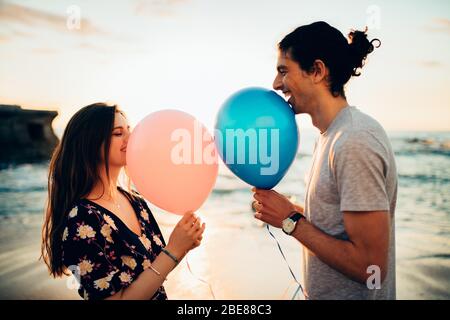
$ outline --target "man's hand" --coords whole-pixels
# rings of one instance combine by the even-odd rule
[[[283,220],[287,218],[293,211],[297,210],[295,205],[286,197],[273,190],[267,190],[252,188],[252,190],[254,193],[254,199],[258,202],[253,205],[256,211],[255,218],[256,218],[278,228],[281,228]]]
[[[295,211],[300,212],[298,213],[304,214],[304,207],[300,205],[294,203]]]

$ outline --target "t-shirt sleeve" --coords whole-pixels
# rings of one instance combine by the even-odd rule
[[[113,242],[111,226],[100,218],[99,214],[79,204],[73,208],[69,214],[66,227],[63,234],[63,261],[65,266],[69,269],[80,284],[79,294],[85,299],[103,299],[115,294],[130,283],[129,279],[122,274],[117,259],[111,247]]]
[[[332,170],[333,170],[340,199],[340,209],[342,212],[347,211],[389,211],[389,201],[386,189],[386,179],[387,165],[386,156],[384,150],[378,141],[369,134],[361,133],[346,137],[341,143],[336,145],[335,151],[331,154]]]

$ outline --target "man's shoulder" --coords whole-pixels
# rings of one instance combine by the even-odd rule
[[[350,116],[344,125],[341,126],[336,132],[333,139],[333,150],[338,151],[349,148],[365,148],[384,147],[388,142],[388,138],[386,132],[377,120],[354,107],[349,110]]]
[[[383,128],[379,122],[374,118],[355,107],[352,107],[350,111],[352,116],[351,128],[356,131],[366,132],[379,133],[383,133],[385,132]]]

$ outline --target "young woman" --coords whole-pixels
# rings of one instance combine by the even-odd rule
[[[98,103],[81,108],[70,120],[65,130],[61,141],[54,153],[50,164],[48,188],[49,195],[45,222],[43,227],[42,256],[52,276],[58,277],[71,271],[80,283],[79,294],[85,299],[167,299],[163,284],[165,279],[187,252],[200,245],[205,226],[195,214],[187,212],[175,227],[166,246],[158,225],[144,199],[136,192],[130,191],[129,184],[127,189],[118,186],[118,177],[126,163],[126,150],[130,127],[124,114],[114,106]]]

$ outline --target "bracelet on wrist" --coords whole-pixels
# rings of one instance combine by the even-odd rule
[[[151,265],[148,267],[156,274],[160,277],[163,278],[164,281],[168,279],[165,278],[164,279],[160,272]]]
[[[175,263],[176,264],[180,263],[179,262],[179,260],[174,256],[176,255],[174,255],[165,248],[162,248],[162,252],[164,253],[172,259]]]

